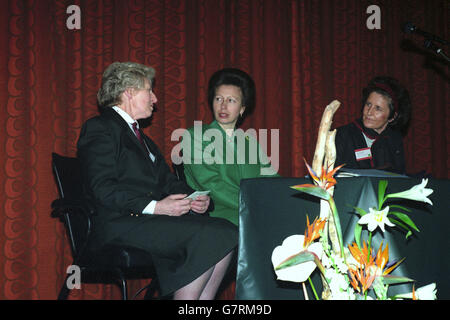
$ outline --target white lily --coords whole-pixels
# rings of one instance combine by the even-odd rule
[[[386,208],[380,211],[370,208],[368,213],[361,217],[358,221],[359,224],[366,224],[368,225],[368,229],[371,233],[372,232],[378,227],[384,232],[385,232],[384,224],[385,226],[385,224],[391,227],[396,226],[388,219],[387,215],[389,211],[389,206],[386,206]]]
[[[413,296],[413,292],[402,294],[396,295],[395,298],[401,298],[412,299],[415,294],[415,299],[422,300],[436,300],[437,298],[436,293],[437,291],[435,282],[430,284],[419,288],[418,287]]]
[[[304,239],[304,235],[292,235],[284,240],[281,246],[277,246],[273,251],[271,260],[275,270],[275,268],[288,258],[302,251],[306,250],[315,254],[320,260],[323,253],[322,245],[317,242],[310,244],[307,248],[303,247]],[[281,280],[295,282],[303,282],[307,280],[316,267],[315,262],[311,261],[303,262],[303,263],[281,269],[275,271],[278,280]]]
[[[428,179],[422,179],[421,183],[412,187],[411,189],[401,192],[387,195],[386,198],[401,198],[413,200],[420,201],[427,203],[432,204],[431,200],[427,198],[432,192],[433,194],[433,190],[429,188],[425,188],[426,185],[428,181]]]

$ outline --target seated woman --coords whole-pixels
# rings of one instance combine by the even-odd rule
[[[379,169],[404,174],[406,170],[402,135],[406,130],[409,121],[411,110],[411,104],[408,91],[394,78],[383,76],[372,79],[362,93],[362,117],[344,126],[337,128],[335,141],[337,154],[335,165],[345,164],[345,168],[360,169]]]
[[[78,142],[78,157],[81,162],[86,196],[96,205],[97,213],[94,217],[92,234],[89,250],[96,252],[111,244],[146,250],[152,257],[163,297],[172,293],[175,299],[213,299],[229,265],[238,240],[238,232],[236,226],[227,221],[202,215],[206,211],[210,200],[208,196],[202,196],[192,200],[184,198],[193,191],[185,182],[177,179],[172,173],[155,143],[140,130],[137,120],[151,117],[157,99],[153,89],[155,69],[140,64],[129,62],[115,62],[108,67],[103,75],[101,88],[98,93],[98,102],[101,109],[101,114],[86,121],[82,128]],[[200,215],[187,214],[191,210]]]
[[[238,69],[226,68],[215,72],[210,79],[208,89],[208,103],[212,111],[215,120],[209,125],[194,126],[188,130],[188,135],[191,140],[192,150],[188,161],[184,161],[184,171],[187,182],[194,190],[211,190],[210,194],[214,204],[214,210],[209,215],[226,219],[237,225],[239,220],[238,215],[240,180],[245,178],[268,177],[278,175],[272,168],[266,155],[262,150],[253,136],[240,129],[236,129],[242,122],[246,115],[252,111],[255,105],[255,86],[253,81],[247,73]]]

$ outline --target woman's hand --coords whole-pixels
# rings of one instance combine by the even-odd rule
[[[202,214],[205,213],[209,206],[210,202],[210,197],[206,195],[202,195],[204,196],[199,196],[194,200],[191,203],[191,210],[195,211],[194,212]]]
[[[183,199],[188,195],[184,194],[174,194],[169,196],[157,202],[154,210],[154,214],[160,214],[172,216],[180,216],[188,212],[191,208],[191,199]]]

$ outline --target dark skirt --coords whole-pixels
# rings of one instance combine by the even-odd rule
[[[124,223],[129,225],[131,219],[135,225],[125,233],[113,240],[110,244],[115,244],[134,247],[147,251],[151,254],[160,285],[161,295],[165,296],[190,283],[222,259],[231,251],[237,247],[238,241],[238,230],[235,225],[224,219],[205,216],[188,214],[178,217],[162,215],[141,215],[137,217],[125,217],[115,220],[114,224]]]

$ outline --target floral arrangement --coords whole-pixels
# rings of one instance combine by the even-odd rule
[[[316,268],[320,271],[323,285],[322,298],[338,300],[373,299],[383,300],[390,299],[418,299],[423,300],[436,299],[436,287],[435,283],[416,289],[412,285],[412,291],[407,293],[388,297],[388,289],[390,285],[405,283],[411,283],[415,280],[406,277],[396,276],[390,274],[404,259],[397,261],[389,261],[389,246],[382,243],[378,248],[372,248],[372,234],[378,227],[384,234],[386,226],[403,228],[406,232],[406,237],[410,236],[414,230],[418,231],[417,227],[409,216],[405,212],[409,212],[407,208],[397,205],[385,205],[388,199],[399,198],[425,202],[433,205],[428,196],[434,191],[426,187],[428,180],[424,178],[421,183],[405,191],[391,194],[386,194],[388,184],[386,180],[380,180],[378,188],[378,208],[370,208],[368,213],[360,208],[354,208],[360,217],[354,231],[355,242],[344,248],[339,216],[332,194],[329,190],[335,185],[336,181],[333,176],[342,166],[337,167],[329,172],[323,168],[319,177],[305,161],[307,168],[315,184],[296,185],[291,188],[317,197],[328,203],[329,209],[323,211],[311,224],[308,215],[305,235],[292,235],[285,239],[281,246],[277,246],[272,253],[272,262],[276,275],[279,280],[302,283],[305,298],[308,299],[305,282],[309,281],[315,298],[320,299],[310,277]],[[362,240],[362,231],[365,226],[368,231],[368,239]]]

